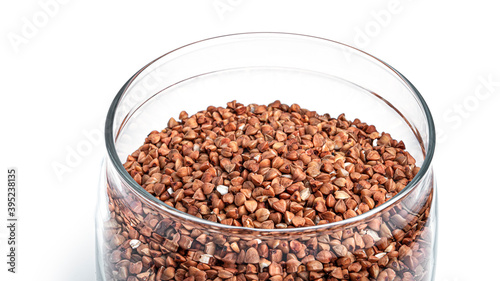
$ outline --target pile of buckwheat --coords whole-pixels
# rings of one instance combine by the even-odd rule
[[[404,142],[393,140],[389,134],[377,132],[376,128],[357,119],[348,122],[343,114],[335,118],[304,109],[295,103],[289,106],[276,101],[267,106],[252,104],[247,106],[233,101],[228,103],[226,108],[212,106],[191,116],[184,111],[179,114],[179,121],[171,118],[165,130],[151,132],[141,147],[129,156],[124,166],[137,183],[166,204],[197,217],[227,225],[269,229],[312,226],[351,218],[366,212],[383,203],[403,189],[419,170],[414,159],[405,149]]]
[[[128,157],[124,167],[131,177],[148,192],[166,204],[191,215],[219,224],[218,227],[205,225],[169,214],[147,203],[131,189],[111,182],[107,186],[109,218],[104,225],[105,280],[120,281],[223,281],[297,281],[316,280],[429,281],[432,275],[426,266],[431,260],[431,233],[428,222],[432,200],[432,192],[408,198],[354,224],[310,230],[305,227],[340,221],[365,213],[392,198],[408,184],[419,171],[414,158],[406,151],[403,142],[394,140],[387,132],[380,134],[374,127],[358,120],[348,121],[343,114],[335,118],[304,109],[296,104],[289,106],[276,101],[268,105],[244,105],[232,100],[225,108],[212,106],[191,116],[182,111],[178,121],[172,118],[164,130],[151,132],[142,146]],[[261,230],[295,228],[285,234]],[[240,226],[248,229],[229,230],[223,225]]]

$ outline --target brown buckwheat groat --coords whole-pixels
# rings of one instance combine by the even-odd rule
[[[404,142],[393,140],[389,134],[377,132],[374,126],[357,120],[348,121],[343,114],[336,118],[303,109],[297,103],[289,106],[276,101],[268,105],[243,105],[234,101],[228,103],[226,108],[212,106],[191,116],[182,111],[178,120],[171,118],[164,130],[151,132],[142,146],[128,157],[124,167],[131,177],[148,192],[166,204],[191,215],[220,224],[250,228],[269,229],[300,228],[345,220],[363,214],[389,200],[404,188],[419,171],[414,159],[405,149]],[[111,217],[106,228],[108,280],[289,280],[427,280],[426,268],[429,230],[426,225],[433,194],[415,200],[411,209],[400,203],[366,222],[343,230],[285,240],[274,240],[224,235],[193,227],[146,207],[131,193],[108,186]]]

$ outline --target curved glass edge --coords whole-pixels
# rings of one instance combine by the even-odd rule
[[[255,35],[259,35],[268,36],[272,35],[279,36],[287,36],[300,39],[310,39],[321,40],[347,47],[358,53],[378,62],[385,66],[399,77],[408,87],[418,100],[426,116],[427,124],[429,131],[428,145],[424,161],[420,170],[413,180],[398,194],[383,204],[365,213],[352,218],[337,222],[321,225],[299,228],[302,233],[313,231],[330,230],[333,228],[348,226],[367,219],[383,211],[401,200],[422,181],[429,171],[434,153],[436,140],[434,122],[428,106],[420,93],[408,79],[390,65],[379,59],[361,50],[343,43],[320,37],[292,33],[270,32],[252,32],[248,33],[240,33],[218,36],[194,42],[175,49],[161,56],[147,64],[132,76],[122,87],[113,100],[108,112],[105,124],[105,141],[109,159],[121,178],[132,190],[144,200],[146,200],[157,208],[175,216],[198,224],[207,225],[220,230],[235,231],[248,231],[258,233],[262,235],[279,233],[284,234],[298,231],[293,228],[287,229],[252,229],[244,227],[232,226],[225,225],[205,220],[185,213],[165,204],[161,201],[150,194],[132,179],[122,165],[120,161],[114,145],[113,126],[116,111],[121,99],[130,85],[139,74],[155,62],[168,55],[176,51],[204,42],[225,38],[236,38],[240,36]]]
[[[438,243],[439,225],[437,222],[439,219],[438,196],[437,185],[438,185],[437,180],[434,174],[434,172],[431,167],[432,176],[433,180],[433,201],[431,205],[430,209],[433,215],[434,224],[431,222],[433,228],[433,242],[431,247],[432,251],[433,260],[430,265],[432,269],[430,280],[435,280],[436,272],[436,268],[437,262],[436,264],[438,253]]]
[[[96,270],[96,281],[105,281],[103,274],[104,270],[102,262],[103,255],[103,251],[101,246],[103,243],[101,234],[102,224],[101,212],[100,208],[102,204],[101,200],[104,200],[108,198],[102,198],[101,193],[104,191],[100,188],[105,185],[106,181],[106,172],[105,168],[106,162],[104,158],[101,162],[100,174],[99,179],[97,193],[97,203],[94,214],[96,231],[95,232],[95,248],[96,258],[95,262]]]

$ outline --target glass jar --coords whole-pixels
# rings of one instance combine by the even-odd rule
[[[193,43],[174,50],[156,59],[141,69],[125,83],[113,101],[106,120],[105,136],[108,153],[104,164],[96,223],[97,231],[97,259],[99,280],[317,280],[432,280],[434,272],[436,223],[436,197],[435,182],[431,165],[435,144],[434,124],[427,105],[415,87],[400,73],[384,62],[362,51],[334,41],[310,36],[280,33],[247,33],[217,37]],[[195,217],[166,205],[135,182],[122,165],[130,154],[143,144],[144,139],[151,131],[164,129],[170,117],[177,117],[182,110],[192,114],[210,105],[221,106],[232,100],[245,104],[268,104],[276,100],[289,104],[296,103],[309,110],[336,115],[343,113],[352,119],[358,118],[403,141],[420,169],[413,179],[393,198],[365,213],[342,221],[302,228],[270,229],[257,229],[224,225]]]

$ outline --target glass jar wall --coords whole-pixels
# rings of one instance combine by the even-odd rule
[[[435,134],[431,115],[422,97],[407,79],[387,64],[366,53],[336,42],[309,36],[278,33],[246,33],[219,37],[197,42],[175,50],[155,60],[136,73],[122,88],[112,103],[107,119],[105,135],[108,154],[104,162],[96,222],[98,278],[102,280],[402,280],[432,280],[434,270],[436,223],[435,183],[431,165],[435,142]],[[129,155],[140,147],[150,131],[164,129],[171,117],[177,117],[182,110],[192,114],[210,105],[222,106],[233,100],[246,104],[268,104],[276,100],[289,104],[296,103],[305,108],[334,116],[344,113],[350,119],[358,118],[404,142],[407,150],[415,159],[418,173],[397,195],[367,212],[345,220],[310,227],[277,229],[255,229],[224,225],[195,217],[167,205],[141,187],[127,172],[123,166]],[[371,182],[373,190],[383,182]],[[145,176],[149,171],[139,171]],[[336,153],[346,153],[340,149]]]

